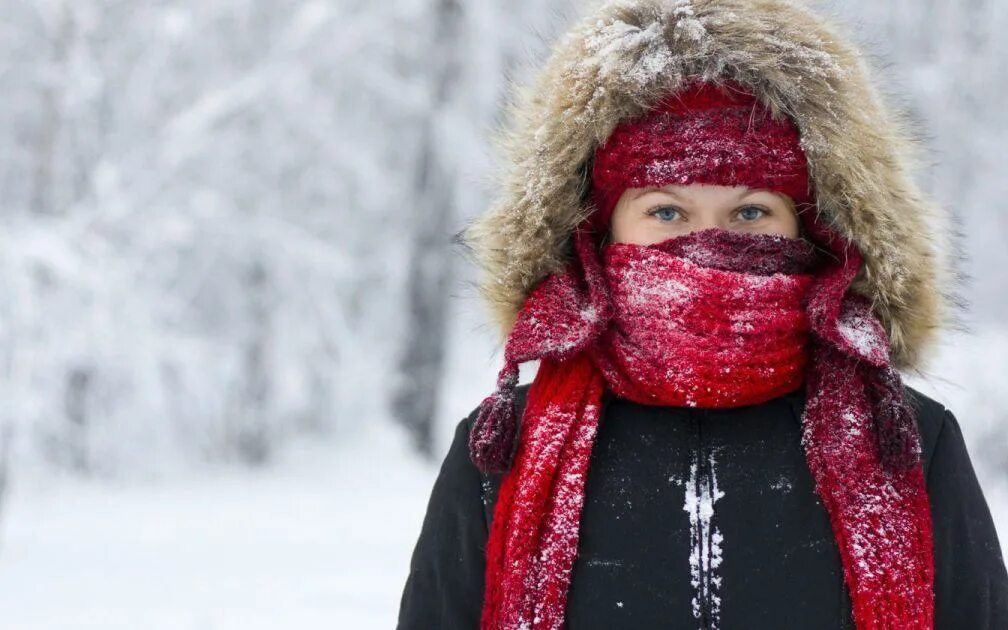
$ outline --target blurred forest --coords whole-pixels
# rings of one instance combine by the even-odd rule
[[[89,476],[146,476],[209,461],[263,464],[294,434],[350,440],[367,425],[394,418],[421,451],[436,460],[450,424],[487,394],[496,365],[493,335],[472,287],[473,271],[453,235],[487,203],[487,176],[495,166],[487,132],[499,122],[508,79],[528,77],[554,37],[578,14],[579,2],[396,0],[385,2],[302,0],[2,0],[0,166],[0,450],[8,472],[53,467]],[[836,1],[816,4],[864,44],[884,95],[913,114],[931,151],[921,183],[954,213],[962,233],[972,322],[989,340],[1005,341],[1002,315],[1008,307],[1007,178],[1003,177],[1008,131],[1005,115],[1008,3],[995,0]],[[989,465],[1008,459],[1007,429],[982,454]],[[932,368],[941,378],[972,362],[964,359]]]
[[[458,422],[492,391],[502,351],[473,284],[476,274],[455,234],[486,208],[499,161],[490,142],[510,80],[526,80],[542,61],[551,43],[588,4],[570,0],[0,0],[0,148],[0,618],[5,628],[130,629],[386,628],[393,626],[402,585],[437,469]],[[861,43],[884,98],[909,112],[927,149],[919,181],[953,215],[962,248],[956,255],[970,334],[948,333],[927,370],[907,381],[947,405],[959,420],[1005,547],[1008,536],[1008,323],[1008,224],[1004,100],[1008,93],[1008,1],[834,0],[813,4]]]

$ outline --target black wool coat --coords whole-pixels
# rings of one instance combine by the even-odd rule
[[[854,629],[849,594],[843,580],[841,560],[825,507],[816,493],[800,439],[804,389],[760,404],[721,410],[636,404],[605,391],[601,420],[587,478],[578,549],[569,590],[566,617],[570,630],[677,628],[768,629]],[[972,466],[958,421],[942,404],[907,386],[908,397],[917,410],[935,543],[935,627],[939,630],[1008,630],[1008,576],[991,514]],[[467,439],[476,409],[456,427],[454,439],[434,485],[402,594],[397,626],[399,630],[478,629],[484,588],[485,546],[501,475],[482,476],[468,458]],[[710,483],[708,461],[715,459],[718,491],[714,521],[722,537],[716,576],[692,573],[690,555],[705,551],[691,535],[690,516],[683,508],[687,483]],[[517,407],[523,410],[528,384],[518,387]],[[699,464],[691,480],[690,467]]]

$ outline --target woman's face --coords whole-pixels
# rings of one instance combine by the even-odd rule
[[[785,194],[739,186],[728,186],[700,184],[625,189],[615,206],[610,223],[612,241],[648,245],[697,230],[714,227],[740,231],[783,235],[792,239],[800,236],[799,220],[791,198]]]

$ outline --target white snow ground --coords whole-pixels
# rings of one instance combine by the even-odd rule
[[[393,628],[408,563],[438,464],[421,462],[411,455],[401,434],[386,423],[373,423],[350,443],[335,445],[299,443],[290,446],[272,469],[260,471],[221,469],[155,483],[109,483],[48,476],[17,480],[0,516],[0,627],[13,630],[45,629],[250,630],[295,627],[304,630],[327,628]],[[1004,417],[1004,393],[997,389],[995,363],[1003,367],[1007,335],[997,332],[950,350],[940,362],[942,378],[970,385],[969,392],[950,383],[937,386],[915,383],[948,403],[961,420],[972,448],[986,428],[964,407],[993,419]],[[452,427],[490,388],[498,360],[489,345],[471,342],[486,332],[462,325],[463,342],[452,347],[454,384],[445,397],[440,449],[443,453]],[[1008,538],[1008,484],[981,470],[982,481],[997,522],[1003,547]]]
[[[390,428],[375,427],[351,446],[294,445],[273,469],[257,472],[225,470],[166,483],[116,484],[65,479],[15,486],[0,526],[0,627],[7,629],[251,630],[285,628],[394,628],[399,594],[435,471],[407,453],[400,434]]]

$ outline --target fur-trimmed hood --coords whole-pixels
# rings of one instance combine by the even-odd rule
[[[602,3],[558,41],[535,80],[528,85],[513,85],[505,123],[495,136],[504,162],[499,171],[499,189],[488,212],[472,220],[461,234],[483,270],[480,287],[502,336],[506,337],[528,292],[547,274],[560,270],[573,254],[571,238],[575,226],[588,214],[589,160],[620,120],[641,114],[692,75],[711,81],[730,80],[749,88],[776,116],[789,115],[798,127],[822,220],[859,246],[865,261],[852,289],[870,299],[890,338],[893,365],[901,369],[921,368],[937,331],[955,321],[954,274],[951,267],[955,236],[944,213],[910,178],[921,144],[904,114],[886,106],[871,80],[862,54],[833,25],[800,4],[786,0],[625,0]]]

